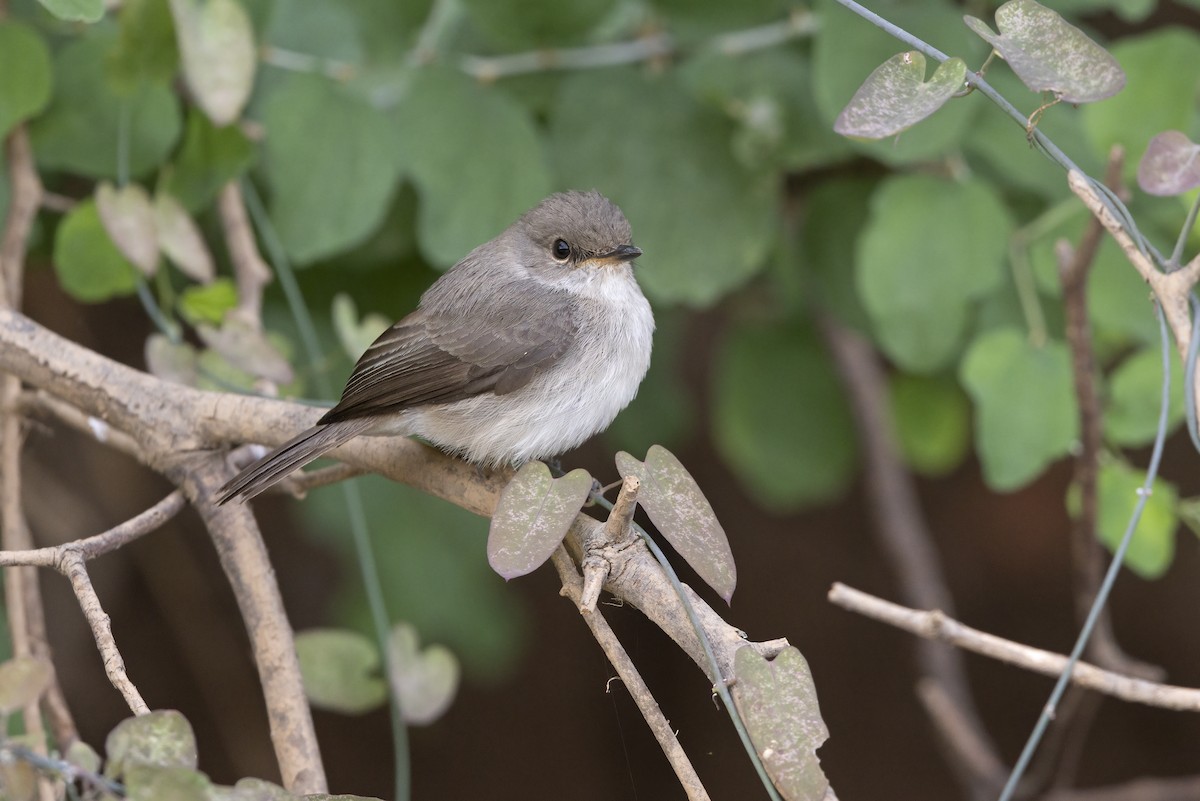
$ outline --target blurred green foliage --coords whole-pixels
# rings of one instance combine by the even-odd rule
[[[978,94],[952,100],[932,117],[888,142],[850,142],[832,134],[832,122],[869,72],[906,47],[829,0],[814,3],[657,0],[475,0],[396,3],[385,0],[243,0],[253,29],[226,33],[252,36],[262,58],[254,73],[217,78],[254,82],[240,123],[219,128],[183,92],[175,23],[165,0],[132,0],[99,17],[99,2],[13,0],[0,44],[0,130],[26,119],[46,185],[80,201],[46,238],[63,289],[83,303],[134,293],[137,276],[107,238],[90,197],[94,180],[136,181],[181,201],[217,243],[216,193],[229,179],[251,181],[265,200],[273,237],[295,265],[324,346],[319,364],[296,363],[300,391],[312,393],[318,371],[340,383],[354,355],[340,349],[330,318],[334,294],[345,292],[361,315],[402,316],[436,275],[554,189],[596,187],[623,207],[646,254],[637,269],[661,322],[652,370],[638,399],[613,427],[608,443],[635,452],[706,435],[752,498],[780,514],[844,495],[857,473],[857,437],[841,384],[813,320],[822,314],[866,334],[893,365],[889,403],[901,451],[920,472],[945,475],[974,450],[993,489],[1016,490],[1072,451],[1078,417],[1062,329],[1054,243],[1078,240],[1087,215],[1069,194],[1061,170],[1029,147],[1023,131]],[[452,644],[474,676],[511,668],[523,628],[514,597],[488,569],[480,545],[485,523],[439,502],[379,481],[362,482],[391,614],[416,622],[424,638]],[[1140,33],[1110,47],[1129,74],[1125,92],[1093,107],[1050,107],[1039,125],[1084,168],[1098,175],[1113,144],[1125,145],[1129,175],[1149,138],[1169,126],[1197,135],[1196,73],[1162,66],[1200,60],[1200,36],[1184,29]],[[1157,327],[1144,285],[1108,242],[1092,271],[1089,298],[1112,448],[1145,444],[1157,418]],[[874,4],[889,19],[977,69],[989,51],[950,0]],[[224,279],[203,289],[172,268],[151,289],[168,320],[214,324],[233,305],[227,253],[215,245]],[[1129,206],[1167,252],[1187,207],[1134,193]],[[348,549],[342,505],[321,490],[309,502],[309,529],[339,553]],[[1091,32],[1084,15],[1112,11],[1125,20],[1145,19],[1153,0],[1074,0],[1057,8]],[[715,338],[715,354],[703,400],[683,378],[693,341]],[[987,75],[1025,114],[1043,104],[996,62]],[[268,330],[297,339],[277,289],[263,311]],[[197,380],[250,384],[206,350]],[[339,608],[350,618],[366,619],[359,591],[345,589]],[[1155,575],[1171,555],[1161,544],[1137,569]],[[1109,469],[1104,492],[1129,489]],[[1106,498],[1105,520],[1125,501]]]

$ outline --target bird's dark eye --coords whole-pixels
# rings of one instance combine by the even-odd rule
[[[571,256],[571,246],[564,240],[560,238],[554,241],[551,248],[553,256],[560,261],[565,261]]]

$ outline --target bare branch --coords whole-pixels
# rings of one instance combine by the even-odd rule
[[[226,243],[232,263],[238,291],[238,304],[234,312],[257,329],[261,331],[261,306],[263,289],[272,279],[271,271],[258,249],[239,184],[236,180],[227,183],[222,189],[218,197],[218,206]]]
[[[661,709],[620,642],[601,614],[583,605],[583,582],[565,549],[560,546],[551,557],[563,585],[562,594],[574,601],[589,629],[630,693],[675,772],[690,801],[707,801],[709,796]]]
[[[939,611],[918,611],[901,606],[837,583],[828,595],[830,601],[850,611],[858,613],[928,639],[934,639],[1050,677],[1060,676],[1068,662],[1067,656],[1024,645],[970,628],[948,617]],[[1174,686],[1121,675],[1084,662],[1078,662],[1071,676],[1071,681],[1079,686],[1131,702],[1180,711],[1200,711],[1200,689]]]

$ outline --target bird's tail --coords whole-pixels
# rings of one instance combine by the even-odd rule
[[[235,498],[244,501],[249,500],[278,482],[292,472],[315,460],[328,451],[346,442],[361,433],[370,426],[370,421],[365,419],[352,419],[311,428],[280,446],[244,469],[236,476],[218,490],[215,502],[219,505]]]

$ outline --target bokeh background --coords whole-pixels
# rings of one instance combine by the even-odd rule
[[[852,143],[831,133],[835,115],[876,65],[905,47],[835,3],[752,2],[237,0],[258,46],[247,103],[228,126],[213,123],[182,76],[176,17],[165,0],[125,0],[94,23],[62,23],[31,0],[10,0],[7,15],[42,41],[54,82],[28,127],[41,174],[63,205],[41,214],[30,259],[25,312],[52,329],[127,364],[147,368],[149,343],[170,340],[147,311],[147,295],[178,334],[172,363],[149,365],[208,387],[250,392],[260,385],[250,365],[195,335],[200,324],[219,326],[237,299],[213,206],[217,188],[234,178],[261,200],[260,236],[268,258],[290,262],[320,335],[320,359],[308,358],[278,280],[268,288],[263,313],[270,342],[295,368],[281,394],[321,400],[323,381],[339,387],[369,331],[408,312],[435,276],[554,189],[596,187],[623,207],[645,252],[637,270],[659,320],[653,367],[638,398],[607,433],[562,459],[606,481],[617,478],[611,455],[663,443],[679,456],[704,489],[730,537],[740,582],[727,618],[755,640],[785,636],[808,657],[831,736],[819,755],[841,798],[961,798],[916,695],[913,639],[830,606],[824,596],[835,580],[893,599],[901,592],[872,525],[848,399],[815,321],[830,319],[871,339],[887,366],[888,406],[962,621],[1020,642],[1066,652],[1074,639],[1067,505],[1077,433],[1052,249],[1057,238],[1077,239],[1086,219],[1058,168],[1029,147],[1023,131],[978,95],[955,100],[934,118],[885,143]],[[390,615],[453,650],[465,670],[461,693],[443,720],[410,731],[415,798],[682,799],[683,794],[625,692],[548,570],[505,584],[485,564],[486,521],[376,478],[360,479]],[[250,775],[276,778],[260,694],[236,608],[199,520],[187,513],[164,530],[94,564],[95,577],[133,679],[153,707],[179,708],[197,729],[202,769],[222,783]],[[1048,108],[1039,126],[1093,176],[1115,142],[1127,148],[1127,180],[1151,136],[1170,127],[1195,135],[1200,3],[1076,0],[1053,6],[1114,52],[1129,76],[1123,94],[1089,108]],[[1134,656],[1164,667],[1172,684],[1200,686],[1200,643],[1194,634],[1200,560],[1185,501],[1200,489],[1177,398],[1153,523],[1140,533],[1111,604],[1117,639]],[[1107,245],[1094,267],[1089,297],[1105,405],[1105,469],[1114,482],[1145,468],[1159,389],[1157,328],[1145,286]],[[170,487],[139,465],[48,421],[29,430],[25,497],[34,534],[45,544],[99,532],[157,501]],[[269,497],[255,502],[295,628],[337,625],[371,631],[341,492],[324,488],[301,503]],[[702,674],[634,609],[604,607],[715,798],[756,798],[758,783]],[[1095,786],[1195,772],[1196,718],[1103,700],[1070,730],[1061,781]],[[198,280],[164,260],[154,277],[141,276],[105,236],[90,196],[104,179],[179,198],[205,235],[219,263],[216,280]],[[123,713],[65,581],[43,576],[56,667],[87,740],[98,746]],[[316,713],[333,791],[391,797],[392,750],[383,710],[361,716]],[[1051,688],[1050,680],[968,656],[979,709],[1004,758],[1014,761]],[[977,68],[988,48],[961,23],[964,12],[990,20],[994,5],[917,0],[871,3],[872,9]],[[972,379],[968,356],[990,365],[989,341],[1015,331],[1035,380]],[[1188,206],[1134,192],[1129,206],[1145,230],[1169,251]],[[987,75],[1026,114],[1042,103],[996,62]],[[615,42],[632,42],[630,64],[581,67],[588,54]],[[1128,503],[1102,508],[1102,536],[1124,527]]]

